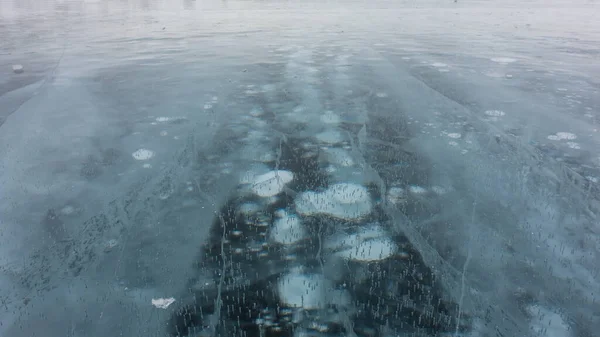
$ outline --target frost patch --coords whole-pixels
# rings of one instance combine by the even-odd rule
[[[264,197],[269,197],[274,196],[282,192],[285,187],[285,185],[293,180],[293,173],[289,171],[283,170],[276,170],[257,176],[252,185],[252,191],[259,196]]]
[[[360,185],[348,183],[340,183],[332,186],[324,192],[307,192],[301,193],[295,201],[296,208],[299,213],[303,215],[322,214],[327,214],[337,218],[349,220],[354,220],[362,218],[370,213],[372,206],[369,193],[365,187]]]
[[[146,149],[140,149],[132,153],[132,157],[136,160],[141,160],[139,161],[147,160],[151,159],[154,155],[154,152],[150,150]]]
[[[574,142],[568,142],[566,143],[569,148],[574,149],[581,149],[581,147],[578,143]]]
[[[172,298],[164,298],[152,299],[151,304],[157,308],[162,309],[167,309],[171,304],[175,302],[175,299],[171,297]]]

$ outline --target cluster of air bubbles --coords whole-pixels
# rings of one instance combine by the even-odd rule
[[[567,132],[557,132],[557,133],[547,136],[548,139],[554,141],[558,141],[569,140],[565,143],[569,148],[574,149],[581,149],[581,147],[579,143],[571,141],[576,139],[577,137],[575,134]]]

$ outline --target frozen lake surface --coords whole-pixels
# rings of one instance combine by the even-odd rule
[[[600,4],[596,1],[531,1],[494,4],[490,1],[352,1],[340,2],[144,0],[0,1],[0,336],[165,336],[174,335],[263,336],[519,336],[588,337],[600,330],[600,226],[600,118]]]

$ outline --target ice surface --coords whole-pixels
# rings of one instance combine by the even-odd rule
[[[205,242],[207,223],[229,190],[235,190],[244,171],[254,172],[241,179],[261,207],[246,212],[267,229],[273,224],[261,217],[265,207],[278,209],[283,180],[255,181],[260,176],[278,169],[278,143],[287,144],[296,137],[314,140],[323,130],[339,130],[348,143],[364,124],[368,135],[348,148],[336,147],[340,139],[325,133],[324,169],[335,173],[325,177],[315,176],[299,161],[291,184],[300,174],[313,191],[296,195],[297,217],[319,214],[355,221],[371,213],[377,201],[337,195],[330,187],[337,182],[381,180],[399,230],[405,230],[451,292],[458,293],[465,259],[471,254],[464,281],[464,311],[487,313],[482,335],[587,336],[598,330],[598,258],[597,227],[600,136],[598,122],[598,4],[592,1],[541,1],[493,3],[481,1],[427,1],[411,4],[384,2],[327,2],[133,1],[88,2],[83,7],[68,1],[0,2],[4,48],[0,89],[0,223],[0,299],[5,305],[0,335],[20,337],[34,335],[137,336],[164,329],[163,319],[134,320],[131,313],[144,318],[165,312],[148,304],[160,294],[180,294],[191,272],[198,245]],[[165,199],[160,183],[166,175],[173,179]],[[374,250],[383,253],[385,237],[369,238],[380,247]],[[356,236],[344,237],[357,247],[365,243]],[[441,199],[437,184],[452,192]],[[540,297],[552,301],[553,308],[541,304]],[[421,193],[410,186],[421,186],[432,193]],[[515,298],[515,289],[522,289],[526,296]]]

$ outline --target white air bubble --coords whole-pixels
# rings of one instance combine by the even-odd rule
[[[282,192],[286,184],[292,181],[294,176],[292,172],[283,170],[275,170],[256,177],[253,183],[252,187],[252,191],[256,194],[262,197],[269,197],[274,196]]]
[[[505,115],[505,112],[504,112],[500,110],[486,110],[484,113],[485,115],[493,117],[500,117]]]
[[[324,276],[317,274],[303,274],[299,271],[295,270],[281,278],[278,284],[278,292],[283,303],[291,307],[310,309],[317,309],[326,306],[326,299],[327,291],[332,288],[330,282],[325,279]]]
[[[567,146],[572,149],[581,149],[581,147],[578,143],[574,142],[567,142]]]
[[[74,213],[75,212],[75,208],[73,206],[69,205],[63,207],[60,212],[64,215],[70,215]]]
[[[462,137],[463,136],[459,133],[448,133],[447,136],[454,139],[458,139]]]
[[[168,132],[166,131],[161,131],[160,134],[162,136],[167,136],[168,134]]]
[[[388,97],[388,94],[384,92],[380,92],[375,95],[379,98],[384,98]]]
[[[323,123],[330,124],[339,124],[340,122],[340,117],[332,112],[330,111],[326,111],[320,118]]]
[[[561,315],[544,307],[536,305],[530,305],[527,310],[531,316],[530,328],[539,336],[558,337],[572,337],[571,328]]]
[[[439,68],[447,67],[447,64],[438,62],[437,62],[430,64],[434,67]]]
[[[24,68],[23,66],[19,64],[16,64],[12,66],[12,69],[14,73],[19,74],[23,73],[24,72]]]
[[[424,188],[420,186],[415,185],[411,185],[410,187],[409,185],[409,191],[413,194],[423,194],[427,193],[427,189]]]
[[[136,160],[141,160],[139,161],[147,160],[151,159],[154,155],[154,152],[150,150],[146,149],[140,149],[132,153],[132,157]]]
[[[330,144],[334,144],[339,143],[343,141],[343,137],[341,133],[339,131],[335,130],[330,130],[322,132],[316,135],[317,140],[324,143]]]
[[[288,214],[284,210],[284,213],[279,219],[275,220],[273,227],[271,231],[270,236],[271,240],[281,244],[287,245],[295,243],[305,238],[306,236],[306,232],[300,220],[297,216]]]
[[[332,186],[324,192],[314,192],[310,191],[299,194],[295,201],[297,211],[301,214],[306,215],[317,214],[321,213],[330,215],[338,218],[350,220],[356,220],[362,218],[371,212],[372,205],[368,191],[364,186],[348,183],[339,183]]]
[[[175,299],[171,297],[172,298],[164,298],[152,299],[151,304],[157,308],[162,309],[167,309],[171,304],[175,302]]]
[[[496,58],[491,58],[491,61],[498,63],[500,63],[504,64],[516,62],[517,60],[513,58],[505,57],[494,57]]]
[[[387,198],[388,202],[389,202],[393,204],[398,204],[402,203],[406,201],[406,196],[405,191],[403,188],[399,187],[392,187],[388,189]]]
[[[549,135],[547,138],[550,140],[573,140],[577,138],[577,137],[575,134],[567,132],[558,132],[553,135]]]
[[[557,132],[556,135],[561,139],[569,140],[573,140],[577,138],[577,137],[575,134],[567,132]]]
[[[339,252],[338,255],[344,258],[352,260],[369,262],[382,260],[394,255],[397,250],[397,245],[389,238],[385,237],[383,238],[379,238],[367,240],[360,243],[355,247]]]

